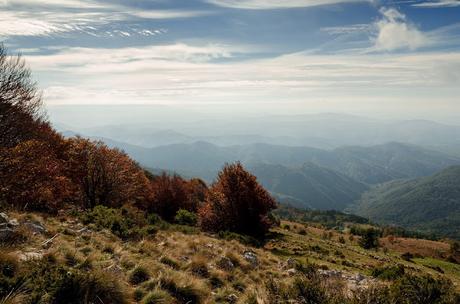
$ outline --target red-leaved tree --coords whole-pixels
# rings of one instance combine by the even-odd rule
[[[219,174],[217,180],[210,189],[208,194],[206,203],[201,207],[199,212],[201,225],[203,229],[211,231],[221,231],[226,230],[248,235],[259,237],[264,235],[272,225],[274,223],[270,219],[270,211],[276,207],[276,203],[270,195],[257,181],[256,177],[245,170],[241,163],[226,165]]]

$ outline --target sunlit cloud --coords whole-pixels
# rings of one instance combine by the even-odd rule
[[[372,100],[385,88],[389,93],[398,90],[410,95],[422,88],[430,88],[434,91],[446,89],[457,91],[460,86],[460,53],[434,53],[399,55],[312,55],[305,53],[297,53],[271,58],[228,63],[219,59],[231,58],[241,53],[252,52],[251,49],[215,45],[201,46],[191,46],[183,44],[139,48],[107,49],[90,49],[74,48],[60,51],[52,55],[27,57],[33,69],[48,80],[44,85],[46,100],[50,103],[160,103],[216,102],[235,101],[245,102],[302,101],[321,97],[336,98],[354,96],[366,97]],[[78,83],[71,81],[79,78]]]
[[[376,50],[382,50],[391,51],[401,49],[409,49],[413,50],[430,44],[430,39],[414,25],[409,22],[404,14],[393,8],[382,8],[380,11],[383,17],[382,19],[375,24],[378,32],[376,37],[374,46]]]
[[[218,6],[231,8],[242,9],[279,9],[290,8],[309,7],[325,5],[337,4],[341,3],[362,2],[370,2],[370,0],[282,0],[284,1],[276,0],[206,0],[207,2]]]
[[[123,25],[123,29],[108,31],[101,29],[106,25],[121,26],[119,22],[134,21],[141,19],[150,19],[155,20],[189,18],[204,16],[211,13],[203,11],[183,10],[158,10],[152,9],[144,10],[136,9],[118,4],[76,0],[68,0],[64,1],[52,0],[39,1],[31,0],[8,0],[0,3],[0,37],[23,36],[56,36],[73,32],[85,33],[94,36],[114,36],[129,37],[136,33],[145,36],[152,36],[158,33],[158,28],[131,28],[127,25]]]
[[[434,1],[429,1],[412,4],[412,6],[416,7],[425,8],[438,8],[455,7],[459,7],[460,5],[460,1],[458,0],[438,0]]]

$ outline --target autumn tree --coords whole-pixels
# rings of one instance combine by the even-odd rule
[[[46,120],[45,113],[42,108],[42,102],[41,95],[35,83],[32,79],[30,70],[26,65],[24,60],[19,56],[9,56],[5,48],[0,43],[0,147],[13,147],[23,141],[34,139],[40,139],[54,133]]]
[[[0,148],[0,199],[7,203],[7,204],[16,208],[31,210],[45,211],[54,213],[67,201],[71,199],[71,181],[66,177],[63,162],[57,158],[53,148],[47,142],[32,140],[23,142],[12,148]]]
[[[152,181],[153,199],[148,207],[148,211],[157,213],[166,220],[171,221],[173,220],[177,212],[181,209],[190,210],[190,206],[187,206],[189,202],[189,194],[186,181],[178,175],[173,175],[171,176],[164,173],[159,176],[155,177]]]
[[[66,160],[68,170],[68,174],[80,189],[80,196],[84,207],[91,208],[97,205],[104,205],[114,207],[118,207],[126,203],[131,203],[137,205],[141,205],[146,201],[150,200],[151,190],[149,181],[141,168],[128,156],[123,152],[117,149],[111,149],[101,142],[95,142],[85,139],[76,137],[68,140]]]
[[[201,225],[205,230],[216,231],[227,230],[243,234],[260,237],[266,233],[273,223],[270,217],[270,211],[276,207],[276,203],[270,195],[258,182],[255,176],[246,171],[240,162],[234,164],[226,165],[218,175],[217,181],[213,184],[209,191],[206,203],[201,207],[199,212]]]

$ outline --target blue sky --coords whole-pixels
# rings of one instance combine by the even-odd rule
[[[106,1],[66,0],[0,0],[0,39],[14,52],[21,52],[27,59],[42,87],[46,104],[120,104],[141,103],[187,105],[207,105],[211,104],[242,105],[241,109],[262,107],[296,112],[306,110],[364,112],[391,111],[401,113],[418,112],[421,116],[431,114],[446,115],[460,109],[460,0],[404,1],[318,0],[119,0]]]

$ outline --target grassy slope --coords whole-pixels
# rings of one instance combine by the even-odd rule
[[[399,256],[409,249],[403,246],[394,246],[385,253],[381,248],[378,252],[361,249],[357,244],[357,236],[351,242],[348,235],[291,222],[282,222],[282,228],[273,229],[275,237],[262,248],[251,248],[236,241],[225,241],[189,228],[189,235],[176,231],[160,231],[154,236],[139,242],[123,242],[108,231],[80,230],[85,227],[72,218],[59,219],[51,217],[45,219],[34,216],[45,224],[49,232],[46,236],[38,234],[31,237],[26,243],[7,250],[16,255],[26,252],[52,253],[65,263],[72,259],[77,266],[88,262],[95,268],[114,273],[125,288],[126,293],[134,294],[136,289],[143,294],[158,287],[159,282],[169,279],[181,286],[188,286],[204,296],[207,303],[218,302],[232,294],[238,295],[239,303],[245,303],[245,299],[256,293],[263,299],[265,291],[262,283],[270,279],[290,281],[290,276],[283,266],[290,257],[305,262],[314,262],[330,269],[337,269],[352,273],[370,274],[371,269],[379,265],[400,263],[420,273],[429,273],[450,278],[460,291],[460,273],[458,265],[439,260],[434,254],[428,253],[427,257],[422,256],[411,262],[404,261]],[[140,265],[149,270],[152,279],[136,287],[128,282],[129,275],[134,267]],[[246,249],[254,250],[258,258],[260,266],[254,267],[241,256]],[[227,256],[235,263],[234,270],[223,270],[216,266],[221,256]],[[193,263],[205,264],[210,273],[208,277],[201,277],[193,273]],[[427,246],[422,240],[410,240],[414,243],[409,250],[417,253],[419,249]],[[448,249],[447,243],[434,242],[430,245],[436,247],[439,254]],[[219,279],[224,284],[220,287],[214,289],[211,284],[211,277]],[[42,242],[57,234],[57,236],[48,248],[42,248]],[[433,264],[439,267],[446,273],[442,274],[432,268]],[[337,240],[341,235],[345,238],[344,245]]]

